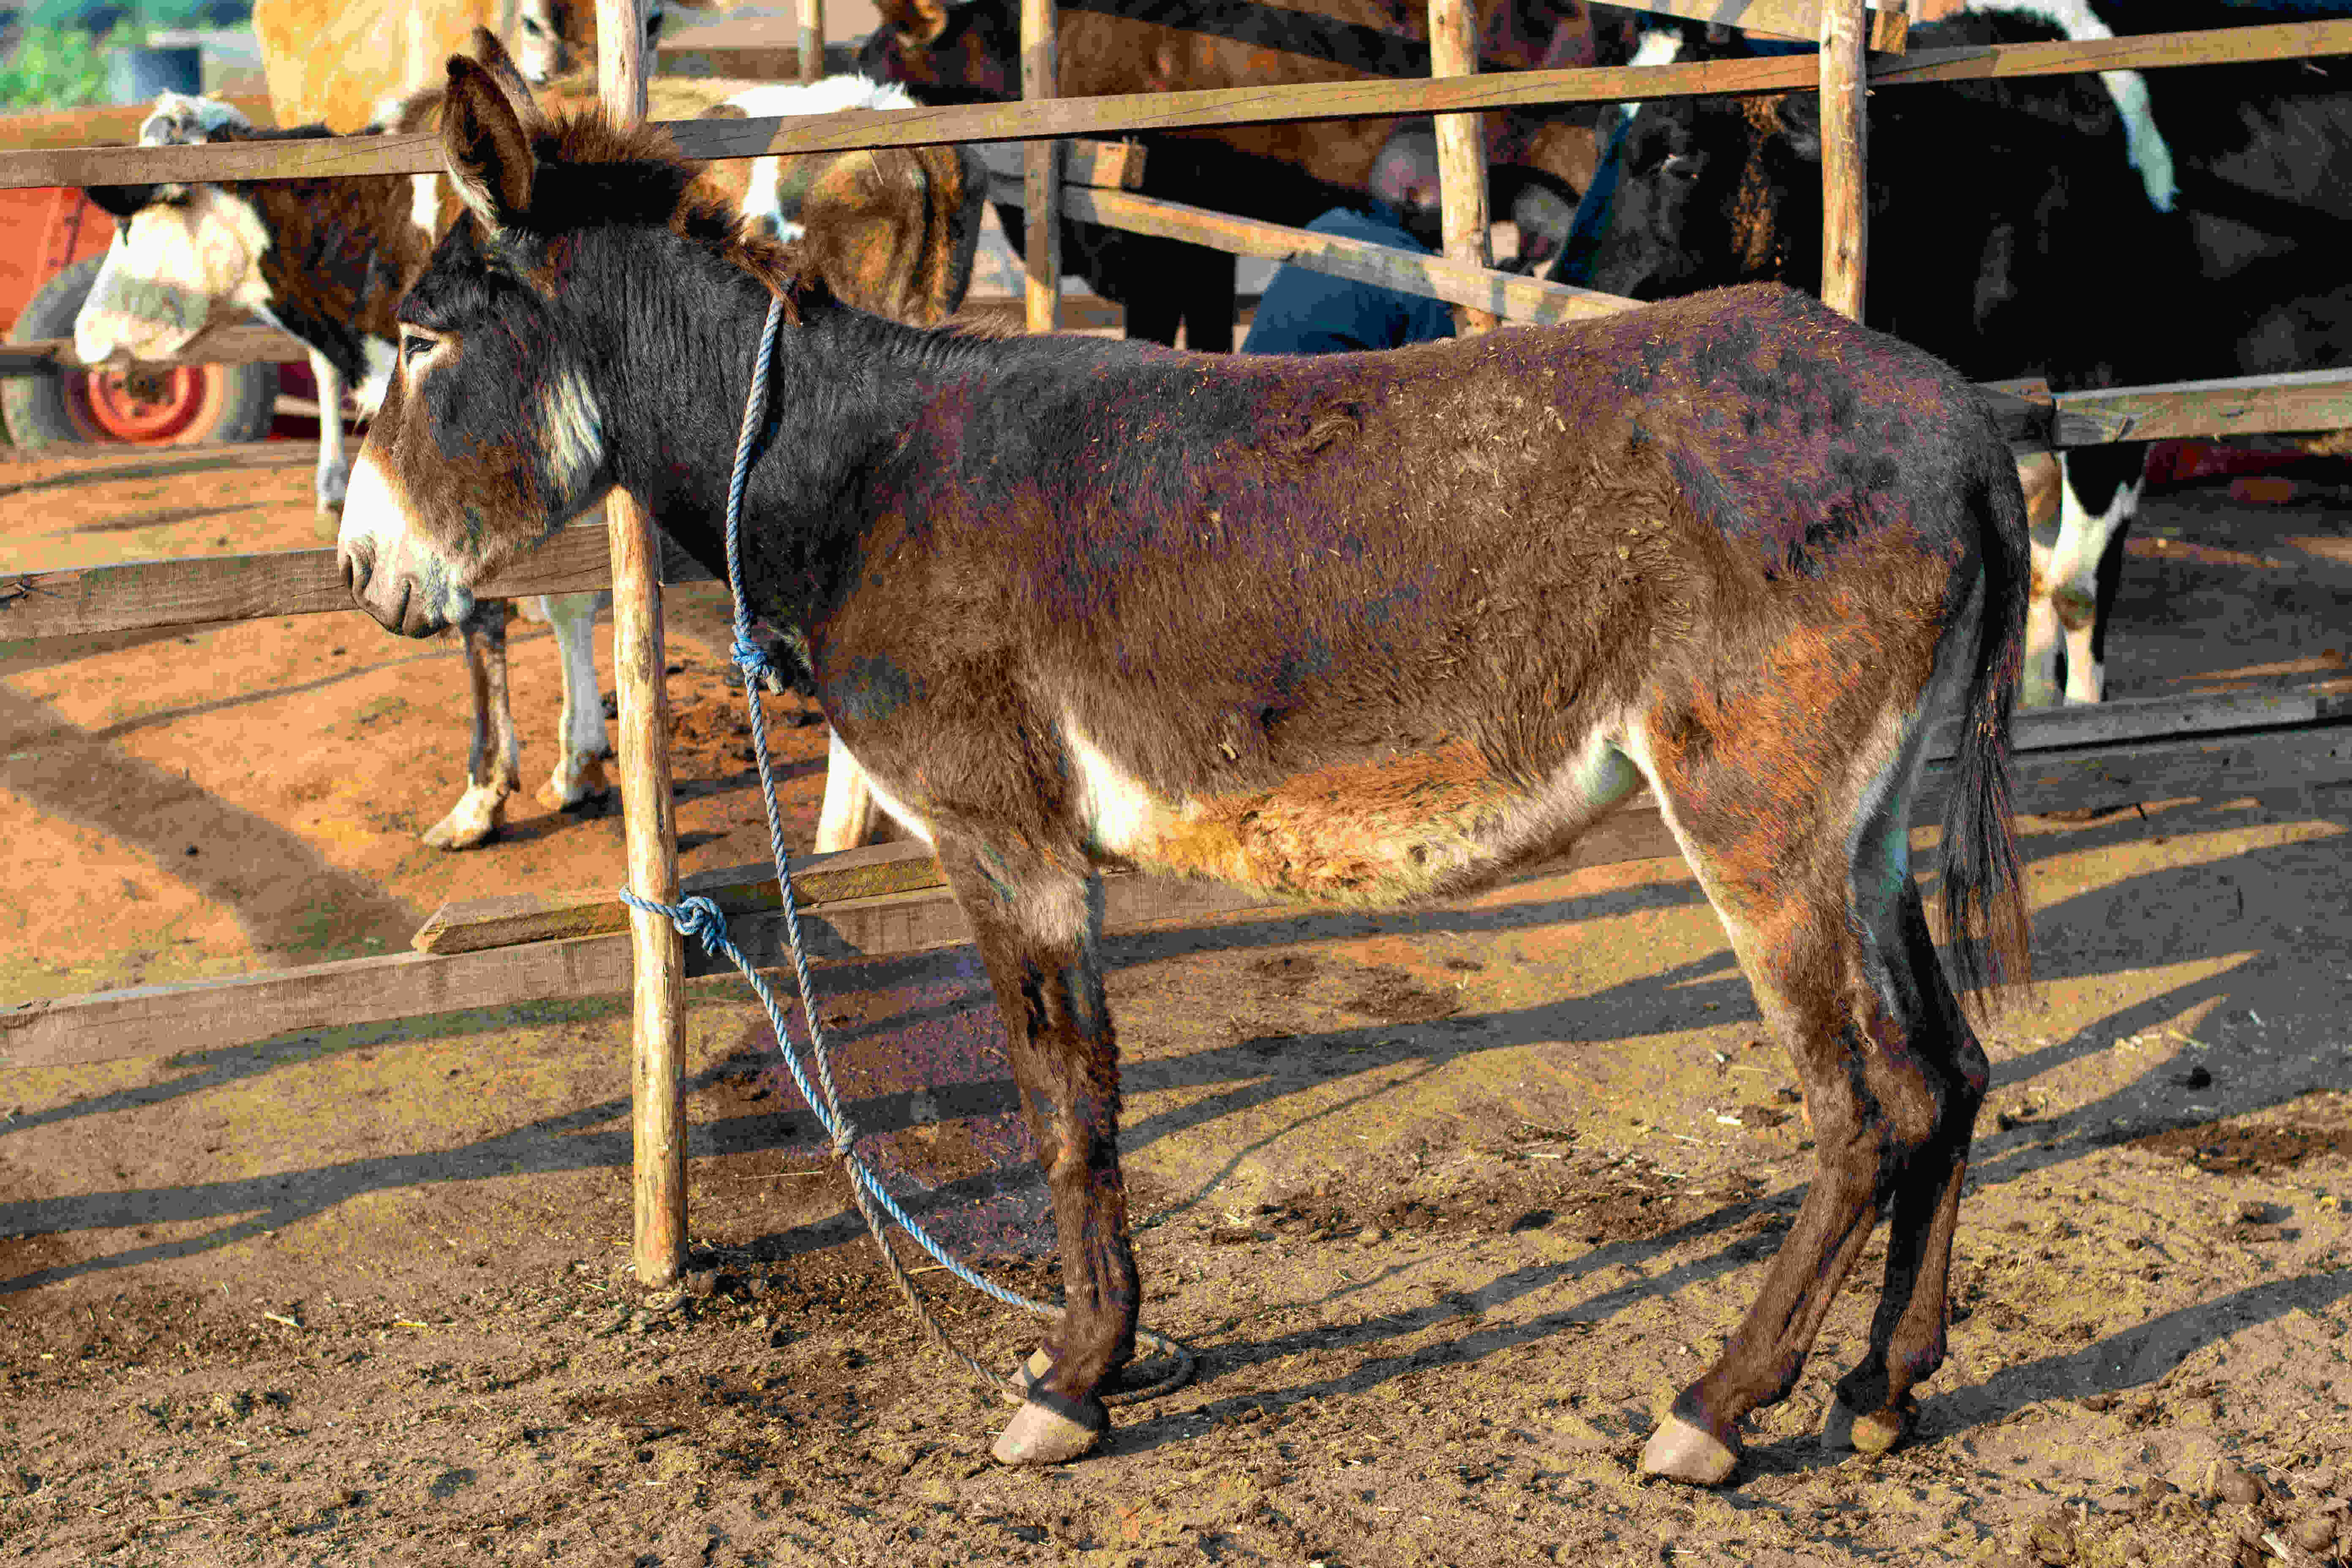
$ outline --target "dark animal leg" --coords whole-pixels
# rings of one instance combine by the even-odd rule
[[[1182,321],[1182,307],[1170,284],[1170,276],[1165,274],[1153,278],[1148,285],[1139,278],[1129,281],[1134,292],[1124,307],[1124,329],[1127,339],[1172,346]]]
[[[1096,1446],[1109,1421],[1096,1391],[1132,1357],[1139,1294],[1117,1146],[1118,1060],[1098,955],[1101,882],[1085,868],[1058,866],[1038,852],[958,840],[942,834],[937,846],[941,867],[972,927],[1003,1016],[1014,1076],[1053,1200],[1065,1281],[1065,1314],[1030,1365],[1028,1401],[994,1445],[995,1458],[1007,1464],[1045,1464],[1072,1458]]]
[[[425,845],[448,850],[475,847],[493,837],[503,821],[506,800],[520,788],[520,747],[509,703],[506,637],[509,605],[506,600],[478,601],[458,626],[465,645],[473,705],[473,735],[467,791],[446,816],[423,836]]]
[[[1644,1469],[1706,1485],[1726,1479],[1737,1463],[1740,1420],[1793,1388],[1822,1322],[1881,1212],[1892,1204],[1895,1228],[1870,1359],[1843,1383],[1832,1435],[1879,1449],[1899,1437],[1906,1392],[1941,1360],[1946,1268],[1966,1150],[1985,1081],[1984,1058],[1960,1021],[1934,955],[1907,864],[1907,797],[1921,728],[1915,719],[1899,748],[1870,742],[1884,726],[1823,727],[1785,694],[1750,689],[1737,703],[1733,733],[1766,737],[1761,760],[1746,745],[1727,762],[1686,723],[1654,749],[1649,769],[1675,831],[1725,926],[1766,1018],[1799,1068],[1818,1149],[1816,1176],[1752,1306],[1708,1371],[1685,1389],[1643,1452]],[[1759,800],[1759,782],[1782,778],[1801,799]]]
[[[1178,274],[1184,280],[1181,313],[1185,347],[1189,350],[1221,353],[1233,352],[1236,298],[1236,258],[1231,253],[1196,247]]]
[[[1883,1453],[1901,1438],[1909,1425],[1909,1389],[1936,1372],[1945,1360],[1949,1258],[1975,1121],[1990,1080],[1989,1061],[1964,1016],[1938,963],[1917,889],[1904,867],[1890,931],[1874,931],[1877,952],[1903,961],[1879,982],[1907,1023],[1906,1036],[1921,1076],[1936,1095],[1937,1123],[1900,1172],[1889,1211],[1889,1240],[1881,1299],[1872,1324],[1869,1354],[1837,1384],[1838,1397],[1825,1426],[1824,1439],[1832,1445]],[[1890,860],[1883,854],[1858,859],[1857,873]]]

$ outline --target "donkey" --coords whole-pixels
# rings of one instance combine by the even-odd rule
[[[320,449],[314,490],[330,528],[344,500],[350,466],[340,407],[348,384],[364,417],[375,409],[395,359],[394,306],[460,205],[437,174],[93,189],[91,195],[121,226],[76,324],[77,353],[93,363],[121,353],[152,359],[179,351],[216,318],[248,310],[282,326],[308,346],[321,392]],[[927,148],[764,159],[728,165],[729,190],[750,217],[804,240],[818,270],[837,293],[868,309],[909,321],[937,324],[959,309],[969,283],[986,188],[979,160],[955,149]],[[449,813],[423,835],[425,844],[454,851],[490,841],[520,783],[520,747],[507,695],[506,605],[489,601],[462,623],[475,714],[467,787]],[[606,794],[607,738],[593,657],[593,623],[605,595],[544,595],[522,603],[554,630],[563,676],[562,752],[539,799],[551,809],[573,809]],[[652,97],[665,115],[761,116],[912,106],[901,89],[850,76],[805,85],[656,79]],[[142,145],[322,134],[318,128],[258,132],[226,103],[165,93],[141,129]],[[850,848],[869,836],[878,818],[853,762],[835,756],[820,819],[819,848]],[[438,89],[406,100],[380,129],[429,129],[442,109]]]
[[[616,486],[637,495],[678,544],[717,568],[736,433],[765,312],[783,314],[742,526],[749,607],[802,637],[817,698],[887,812],[933,846],[991,976],[1057,1222],[1066,1309],[1017,1378],[1024,1399],[993,1449],[1013,1465],[1074,1458],[1108,1428],[1100,1391],[1131,1357],[1139,1289],[1118,1152],[1118,1073],[1100,952],[1105,867],[1210,878],[1315,902],[1384,908],[1460,895],[1553,854],[1646,781],[1807,1089],[1821,1169],[1750,1311],[1647,1443],[1647,1470],[1710,1485],[1733,1471],[1745,1414],[1789,1392],[1832,1300],[1882,1211],[1894,1233],[1866,1357],[1839,1383],[1830,1437],[1876,1452],[1901,1437],[1916,1384],[1944,1358],[1948,1256],[1988,1062],[1958,999],[2021,975],[2026,924],[2008,791],[2008,738],[2026,587],[2023,502],[2008,449],[1976,392],[1939,363],[1774,285],[1728,290],[1583,324],[1356,355],[1223,357],[1078,336],[1002,337],[888,322],[835,301],[795,249],[746,226],[658,129],[543,110],[499,55],[451,60],[443,153],[467,205],[401,306],[401,363],[357,463],[339,549],[352,596],[384,626],[414,637],[464,617],[476,584]],[[1961,714],[1942,850],[1955,984],[1940,967],[1909,859],[1908,823],[1932,719]]]

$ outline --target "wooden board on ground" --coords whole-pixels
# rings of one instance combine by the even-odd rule
[[[447,954],[407,953],[236,978],[142,987],[0,1010],[0,1068],[52,1066],[231,1046],[292,1031],[529,1002],[616,995],[629,989],[628,937],[613,933]],[[2319,699],[2320,721],[2178,739],[2029,749],[2018,758],[2017,809],[2028,813],[2119,806],[2136,801],[2230,797],[2272,791],[2352,784],[2352,721],[2341,699]],[[970,934],[946,889],[934,882],[891,893],[809,904],[800,917],[813,963],[863,961],[961,944]],[[1116,932],[1254,911],[1296,914],[1301,906],[1269,904],[1263,896],[1219,886],[1116,874],[1106,879],[1107,929]],[[1675,855],[1673,840],[1654,809],[1630,805],[1604,819],[1569,853],[1510,880],[1520,883],[1585,866]],[[755,908],[729,921],[730,936],[762,968],[784,963],[782,914]],[[912,878],[929,858],[922,846],[889,846],[854,853],[873,875]],[[1939,818],[1947,763],[1930,763],[1914,819],[1923,826]],[[688,975],[704,978],[725,973],[714,960],[689,951]],[[805,870],[822,877],[835,858],[810,858]]]

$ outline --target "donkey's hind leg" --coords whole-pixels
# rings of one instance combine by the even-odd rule
[[[467,790],[448,814],[422,837],[426,846],[451,850],[472,848],[490,840],[502,824],[507,799],[520,788],[520,745],[513,725],[508,692],[507,640],[509,601],[478,600],[459,626],[465,647],[473,710],[473,734]]]
[[[1751,1409],[1783,1398],[1794,1385],[1825,1315],[1881,1212],[1892,1202],[1898,1228],[1870,1365],[1848,1381],[1862,1421],[1848,1424],[1855,1438],[1893,1441],[1905,1393],[1940,1357],[1945,1264],[1967,1142],[1983,1088],[1982,1057],[1961,1031],[1926,936],[1907,868],[1907,796],[1924,727],[1913,704],[1856,692],[1823,713],[1764,681],[1730,700],[1695,704],[1653,725],[1643,761],[1669,822],[1724,924],[1768,1022],[1791,1057],[1803,1083],[1818,1152],[1816,1176],[1754,1302],[1715,1363],[1684,1391],[1643,1452],[1644,1470],[1710,1485],[1727,1478],[1737,1462],[1739,1422]]]
[[[993,1447],[994,1457],[1005,1464],[1048,1464],[1076,1458],[1098,1443],[1109,1422],[1097,1391],[1132,1357],[1139,1287],[1128,1234],[1123,1180],[1118,1158],[1118,1065],[1100,963],[1101,882],[1083,865],[1057,866],[1045,854],[940,834],[937,842],[940,863],[972,927],[1004,1020],[1014,1076],[1051,1194],[1064,1273],[1065,1314],[1028,1368],[1025,1402]]]

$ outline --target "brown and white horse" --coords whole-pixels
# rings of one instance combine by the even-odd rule
[[[736,428],[770,300],[787,310],[744,521],[749,607],[803,634],[819,700],[888,812],[934,846],[989,971],[1055,1209],[1066,1310],[1024,1373],[1026,1399],[996,1446],[1006,1463],[1048,1463],[1087,1451],[1108,1425],[1097,1393],[1131,1356],[1139,1296],[1118,1149],[1118,1072],[1100,952],[1104,867],[1213,878],[1312,901],[1384,908],[1461,894],[1549,856],[1647,782],[1806,1087],[1821,1168],[1748,1314],[1650,1440],[1647,1469],[1706,1483],[1733,1470],[1742,1417],[1789,1392],[1843,1279],[1883,1213],[1893,1233],[1867,1354],[1839,1382],[1832,1439],[1880,1450],[1902,1436],[1914,1386],[1944,1359],[1948,1258],[1987,1063],[1958,997],[2021,969],[2026,923],[2007,793],[2007,737],[2027,583],[2022,499],[2008,450],[1975,392],[1940,363],[1776,286],[1729,290],[1573,327],[1322,358],[1209,356],[1070,335],[1009,339],[906,327],[835,303],[793,250],[746,228],[658,131],[545,112],[498,55],[452,61],[444,153],[470,206],[401,307],[402,362],[357,464],[340,549],[352,596],[388,628],[422,636],[467,614],[473,584],[615,486],[633,491],[688,552],[717,563]],[[1962,715],[1942,850],[1956,989],[1940,966],[1909,858],[1909,817],[1932,719]]]

